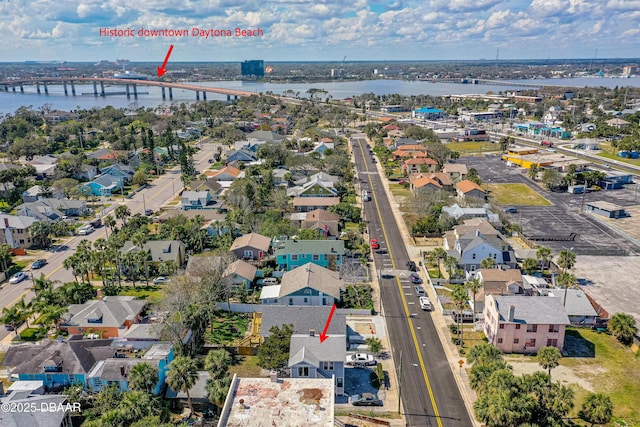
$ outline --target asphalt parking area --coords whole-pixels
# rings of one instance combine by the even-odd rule
[[[635,203],[634,189],[626,189],[594,192],[583,195],[551,192],[531,182],[526,175],[526,170],[516,167],[510,168],[497,156],[486,156],[482,158],[464,157],[458,161],[476,169],[483,181],[494,183],[525,183],[553,204],[552,206],[518,206],[518,213],[506,215],[511,222],[521,225],[524,236],[534,239],[535,243],[548,247],[556,251],[565,249],[574,251],[577,255],[619,255],[640,253],[640,248],[600,221],[594,216],[580,212],[585,204],[591,201],[604,200],[623,206],[629,206]]]

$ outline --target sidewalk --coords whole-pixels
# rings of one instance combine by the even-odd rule
[[[467,370],[460,368],[459,361],[463,361],[463,367],[469,366],[465,358],[459,355],[456,346],[451,342],[448,326],[444,317],[441,312],[434,311],[432,317],[434,324],[454,377],[466,406],[468,412],[472,421],[476,427],[482,426],[474,417],[473,404],[477,398],[476,394],[470,386]],[[417,266],[422,261],[420,248],[416,246],[405,223],[400,210],[400,206],[390,190],[389,186],[389,182],[386,178],[380,162],[376,162],[376,167],[382,179],[383,186],[389,201],[394,216],[401,232],[410,259],[416,261]],[[427,291],[431,300],[434,301],[438,298],[433,288],[429,286]],[[422,270],[426,273],[428,279],[428,273],[426,269]]]

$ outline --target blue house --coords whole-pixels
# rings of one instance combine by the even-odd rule
[[[116,357],[97,362],[87,376],[87,389],[98,393],[102,388],[115,383],[120,391],[129,391],[129,373],[134,366],[142,363],[146,363],[158,369],[158,379],[153,391],[154,395],[161,395],[165,389],[165,382],[169,365],[175,357],[173,346],[167,343],[159,343],[153,345],[145,352],[141,358],[135,357]],[[124,353],[118,353],[117,354],[124,355]]]
[[[413,118],[420,118],[426,120],[435,120],[440,119],[445,117],[445,112],[439,109],[428,107],[422,107],[422,108],[414,110],[412,114]]]
[[[275,251],[276,261],[279,269],[289,271],[310,262],[317,265],[336,271],[340,270],[345,252],[345,248],[344,241],[340,240],[287,240],[280,248]]]
[[[95,196],[110,196],[117,191],[122,191],[124,184],[123,178],[115,176],[103,174],[96,177],[93,181],[86,183],[81,186],[81,193],[83,194]]]
[[[133,179],[135,172],[131,167],[122,163],[116,163],[118,164],[111,165],[106,167],[101,170],[101,175],[108,175],[116,177],[123,179],[125,183],[130,183]]]
[[[253,162],[257,160],[256,154],[252,151],[246,148],[242,148],[238,150],[233,150],[226,153],[226,161],[230,163],[233,162],[245,162],[243,163]]]

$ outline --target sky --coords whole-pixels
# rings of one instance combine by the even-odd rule
[[[0,62],[35,60],[95,61],[122,58],[138,61],[163,61],[170,44],[174,45],[171,61],[240,61],[250,59],[263,59],[267,61],[330,61],[383,60],[438,60],[600,58],[640,58],[640,0],[314,0],[29,0],[0,0]],[[187,36],[142,36],[137,33],[141,30],[183,30]],[[100,28],[132,30],[133,36],[121,37],[100,36]],[[231,36],[204,37],[202,30],[222,30],[231,32]],[[236,34],[236,28],[254,31],[249,35]]]

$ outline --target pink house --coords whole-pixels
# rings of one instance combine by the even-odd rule
[[[566,325],[570,323],[561,299],[542,296],[508,296],[486,295],[484,312],[485,324],[485,334],[491,344],[498,348],[504,353],[535,353],[543,347],[552,346],[562,351],[563,349]]]

